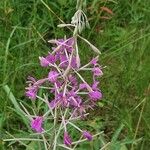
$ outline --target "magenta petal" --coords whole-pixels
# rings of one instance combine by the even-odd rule
[[[68,46],[73,46],[74,44],[74,38],[69,38],[66,43]]]
[[[78,84],[77,78],[75,76],[71,75],[69,75],[68,79],[74,87],[75,86]]]
[[[73,57],[71,62],[71,66],[74,68],[77,68],[76,57]]]
[[[49,63],[54,64],[56,61],[56,59],[54,55],[50,54],[46,57],[46,58]]]
[[[67,67],[68,65],[68,61],[66,55],[60,55],[60,66],[63,67]]]
[[[103,74],[102,70],[98,67],[94,67],[92,71],[93,72],[95,76],[102,76]]]
[[[95,101],[96,101],[102,98],[102,93],[99,91],[93,91],[89,93],[90,98]]]
[[[82,83],[79,85],[79,89],[86,89],[87,88],[87,84],[86,83]]]
[[[71,138],[67,132],[64,132],[64,144],[68,146],[69,146],[73,143],[72,142]]]
[[[45,67],[49,66],[49,62],[46,58],[42,57],[39,57],[41,66],[44,67]]]
[[[37,82],[36,81],[36,79],[34,77],[30,76],[28,76],[27,80],[28,78],[28,82],[33,83]]]
[[[68,50],[67,51],[71,53],[73,51],[74,39],[75,38],[71,38],[67,40],[66,45],[68,45],[64,47]]]
[[[49,104],[50,108],[53,109],[57,106],[58,102],[56,100],[52,100]]]
[[[57,79],[59,75],[58,72],[54,71],[50,71],[48,75],[48,80],[53,83],[56,82]]]
[[[99,82],[98,81],[94,81],[93,85],[92,86],[93,91],[94,90],[98,90],[97,85],[98,87]]]
[[[28,89],[30,90],[26,91],[25,95],[31,99],[31,100],[35,100],[36,99],[37,91],[33,89]]]
[[[89,132],[85,131],[82,132],[84,133],[82,133],[85,138],[90,141],[92,140],[92,136]]]
[[[90,62],[91,64],[96,65],[98,60],[97,56],[96,58],[93,58]]]
[[[69,99],[69,104],[72,106],[76,107],[80,107],[81,100],[79,101],[80,100],[76,98],[72,96],[70,97],[69,97],[68,101]]]
[[[31,121],[31,128],[35,130],[35,131],[39,133],[43,131],[42,125],[43,121],[43,117],[37,116],[36,118]]]

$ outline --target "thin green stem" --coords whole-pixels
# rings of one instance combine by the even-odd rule
[[[138,121],[135,132],[133,140],[133,142],[136,138],[139,127],[139,126],[141,122],[142,116],[146,102],[146,98],[144,98],[143,105],[141,109],[140,115]],[[134,150],[134,141],[131,146],[131,150]]]

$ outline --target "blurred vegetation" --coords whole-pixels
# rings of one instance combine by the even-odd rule
[[[80,126],[88,124],[87,128],[92,131],[105,132],[98,138],[90,143],[85,143],[76,149],[85,150],[98,150],[105,145],[107,150],[125,150],[129,149],[144,150],[149,150],[150,144],[150,103],[149,101],[150,93],[150,27],[149,23],[150,17],[150,1],[146,0],[128,0],[124,1],[120,0],[84,0],[84,10],[88,17],[91,28],[83,31],[82,36],[86,38],[97,47],[101,50],[100,62],[103,66],[107,66],[104,70],[104,75],[101,79],[101,88],[104,96],[103,100],[99,102],[95,110],[90,112],[90,116],[88,120],[79,122]],[[21,116],[17,114],[10,98],[2,87],[7,84],[12,92],[16,101],[28,104],[30,103],[24,95],[25,82],[28,75],[32,75],[38,78],[47,73],[40,67],[38,57],[47,54],[51,46],[47,42],[48,39],[59,38],[65,35],[68,37],[73,34],[67,29],[61,29],[56,26],[60,23],[58,16],[65,22],[69,23],[75,11],[76,1],[70,0],[58,0],[56,1],[44,0],[48,7],[43,4],[41,0],[1,0],[0,3],[0,87],[1,85],[0,94],[0,149],[26,149],[18,143],[9,145],[1,140],[7,137],[9,133],[15,136],[24,137],[27,133],[27,129]],[[83,63],[94,56],[93,52],[90,49],[83,41],[79,40],[80,50],[80,54]],[[34,141],[29,144],[37,149]],[[75,136],[72,130],[72,136]],[[51,10],[56,13],[54,15]]]

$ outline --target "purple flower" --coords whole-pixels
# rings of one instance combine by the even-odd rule
[[[77,68],[77,66],[76,57],[72,57],[71,66],[73,68]]]
[[[82,132],[84,133],[82,133],[85,138],[90,141],[92,140],[92,136],[89,132],[85,131]]]
[[[49,54],[46,58],[49,62],[49,63],[53,64],[57,61],[56,60],[55,56],[49,53]]]
[[[80,106],[82,102],[82,100],[80,96],[78,95],[77,94],[72,87],[72,90],[67,92],[67,96],[69,104],[72,106],[76,107],[80,107]]]
[[[47,42],[53,43],[57,45],[57,47],[53,49],[55,52],[59,52],[57,51],[61,52],[65,50],[66,49],[70,54],[74,48],[73,49],[74,42],[74,38],[73,37],[65,40],[63,39],[54,40],[50,40]]]
[[[66,50],[71,53],[73,49],[74,42],[74,38],[70,38],[65,40],[63,39],[58,39],[57,45],[59,45],[57,46],[61,45],[61,50],[67,49]]]
[[[71,53],[73,49],[74,42],[74,38],[69,38],[68,40],[67,38],[66,44],[67,46],[66,47],[67,51]]]
[[[76,95],[75,93],[73,94],[69,93],[68,96],[68,101],[70,106],[77,107],[79,108],[82,102],[82,101],[80,97],[81,96]]]
[[[67,132],[64,132],[64,144],[68,146],[69,146],[73,143],[72,142],[71,138]]]
[[[58,105],[60,101],[59,100],[61,99],[55,99],[51,101],[50,100],[49,106],[52,110],[53,109],[56,107],[58,106],[56,105]]]
[[[87,84],[86,83],[82,83],[79,85],[79,89],[87,89]]]
[[[94,58],[90,61],[91,64],[96,65],[98,60],[98,57]]]
[[[31,121],[31,128],[37,132],[40,133],[43,131],[42,125],[43,121],[43,117],[39,116],[36,117],[36,118]]]
[[[30,76],[29,75],[27,83],[29,84],[27,88],[26,86],[26,90],[25,94],[29,99],[34,100],[36,99],[36,96],[38,91],[38,87],[39,86],[35,85],[36,81],[35,78],[34,78]]]
[[[102,76],[103,74],[102,70],[98,67],[94,67],[92,70],[92,72],[93,72],[95,76]]]
[[[67,67],[68,65],[68,60],[66,56],[67,55],[60,55],[60,66],[63,67]]]
[[[48,75],[48,80],[53,83],[56,82],[57,79],[59,75],[58,72],[54,71],[50,71]]]
[[[102,98],[102,93],[99,91],[91,91],[93,92],[89,92],[89,97],[92,99],[90,100],[96,101]]]
[[[50,91],[50,93],[53,93],[54,95],[55,92],[58,93],[58,89],[60,89],[62,87],[63,83],[63,81],[61,80],[57,80],[55,83],[55,85],[53,87]]]
[[[54,109],[55,108],[57,104],[55,100],[53,100],[49,103],[49,107],[52,109]]]
[[[45,67],[49,66],[49,62],[46,58],[42,57],[39,57],[41,66],[44,67]]]
[[[35,78],[31,77],[28,77],[28,81],[27,82],[29,85],[30,86],[26,87],[27,92],[26,90],[25,95],[31,99],[31,100],[35,100],[36,98],[37,93],[40,85],[42,85],[47,79],[46,78],[42,79],[36,81]]]
[[[98,90],[98,87],[97,87],[99,83],[98,81],[94,81],[93,85],[92,86],[93,91],[94,90]]]
[[[41,66],[44,67],[50,66],[48,65],[50,64],[54,64],[56,61],[55,56],[50,54],[49,55],[44,58],[45,57],[39,57]]]
[[[77,87],[78,82],[76,77],[72,75],[70,75],[69,74],[68,79],[71,83],[71,85],[75,87],[76,85]]]
[[[36,98],[37,92],[37,88],[30,88],[26,90],[28,91],[24,92],[26,93],[24,94],[32,100],[35,100]]]
[[[61,101],[62,106],[67,107],[68,107],[69,102],[68,104],[68,98],[66,96],[62,96]]]
[[[68,98],[62,94],[64,93],[62,92],[60,93],[55,95],[55,99],[50,102],[50,105],[49,105],[52,109],[61,104],[61,106],[66,107],[68,106]]]
[[[102,98],[102,94],[98,86],[99,83],[95,77],[103,75],[102,69],[98,63],[98,56],[94,58],[88,63],[86,64],[80,69],[80,58],[78,52],[75,48],[75,40],[72,36],[72,38],[66,39],[50,40],[49,42],[54,44],[53,51],[52,53],[48,53],[48,55],[43,57],[39,57],[41,66],[44,67],[51,67],[49,72],[46,78],[38,80],[36,80],[32,77],[29,78],[28,85],[26,89],[26,94],[30,99],[35,100],[37,96],[39,88],[42,88],[44,91],[44,93],[49,91],[52,95],[52,99],[46,103],[48,105],[49,109],[53,109],[57,107],[59,109],[64,110],[69,107],[71,117],[79,117],[84,118],[86,115],[86,110],[94,107],[96,102]],[[45,130],[41,127],[45,118],[41,116],[37,116],[32,119],[30,124],[32,129],[37,132],[40,133]],[[93,84],[89,84],[80,74],[80,70],[91,70],[93,79]],[[65,126],[64,137],[64,144],[68,146],[72,145],[72,140],[67,131]],[[92,135],[87,131],[82,131],[83,137],[90,141],[92,140]],[[64,118],[62,117],[63,124],[66,124]],[[46,81],[46,85],[44,84]]]

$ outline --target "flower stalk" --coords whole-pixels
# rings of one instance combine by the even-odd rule
[[[39,114],[33,117],[29,113],[24,107],[24,110],[30,120],[30,125],[34,132],[41,134],[45,148],[48,149],[48,144],[52,150],[56,150],[58,145],[62,145],[58,141],[63,133],[63,147],[71,149],[72,145],[78,146],[76,145],[79,144],[74,142],[67,129],[68,125],[77,130],[81,133],[80,141],[84,140],[86,139],[90,141],[93,139],[93,135],[89,131],[80,129],[74,122],[85,117],[89,114],[86,112],[90,109],[93,109],[97,101],[102,99],[102,94],[99,88],[99,79],[103,74],[102,67],[98,63],[98,55],[94,58],[88,63],[81,66],[78,43],[78,36],[84,41],[89,44],[92,49],[99,55],[100,53],[98,49],[88,41],[78,35],[87,27],[89,27],[88,19],[82,9],[83,0],[77,0],[77,10],[73,16],[70,24],[61,24],[57,26],[61,27],[65,27],[74,28],[72,37],[68,38],[49,40],[49,43],[53,44],[52,50],[45,56],[39,57],[41,67],[50,69],[46,77],[38,80],[33,77],[29,77],[27,82],[28,86],[26,89],[26,96],[33,101],[35,106],[36,101],[41,101],[42,105],[46,106],[49,109],[45,112],[42,110],[36,112],[44,114],[42,115]],[[54,123],[51,129],[52,135],[51,133],[50,141],[46,140],[44,135],[48,129],[44,126],[45,122],[50,123]],[[88,83],[85,78],[82,74],[82,71],[90,72],[92,74],[91,79],[93,79],[93,83]],[[39,92],[42,88],[42,95],[38,96]],[[49,117],[53,118],[50,120],[47,118]]]

